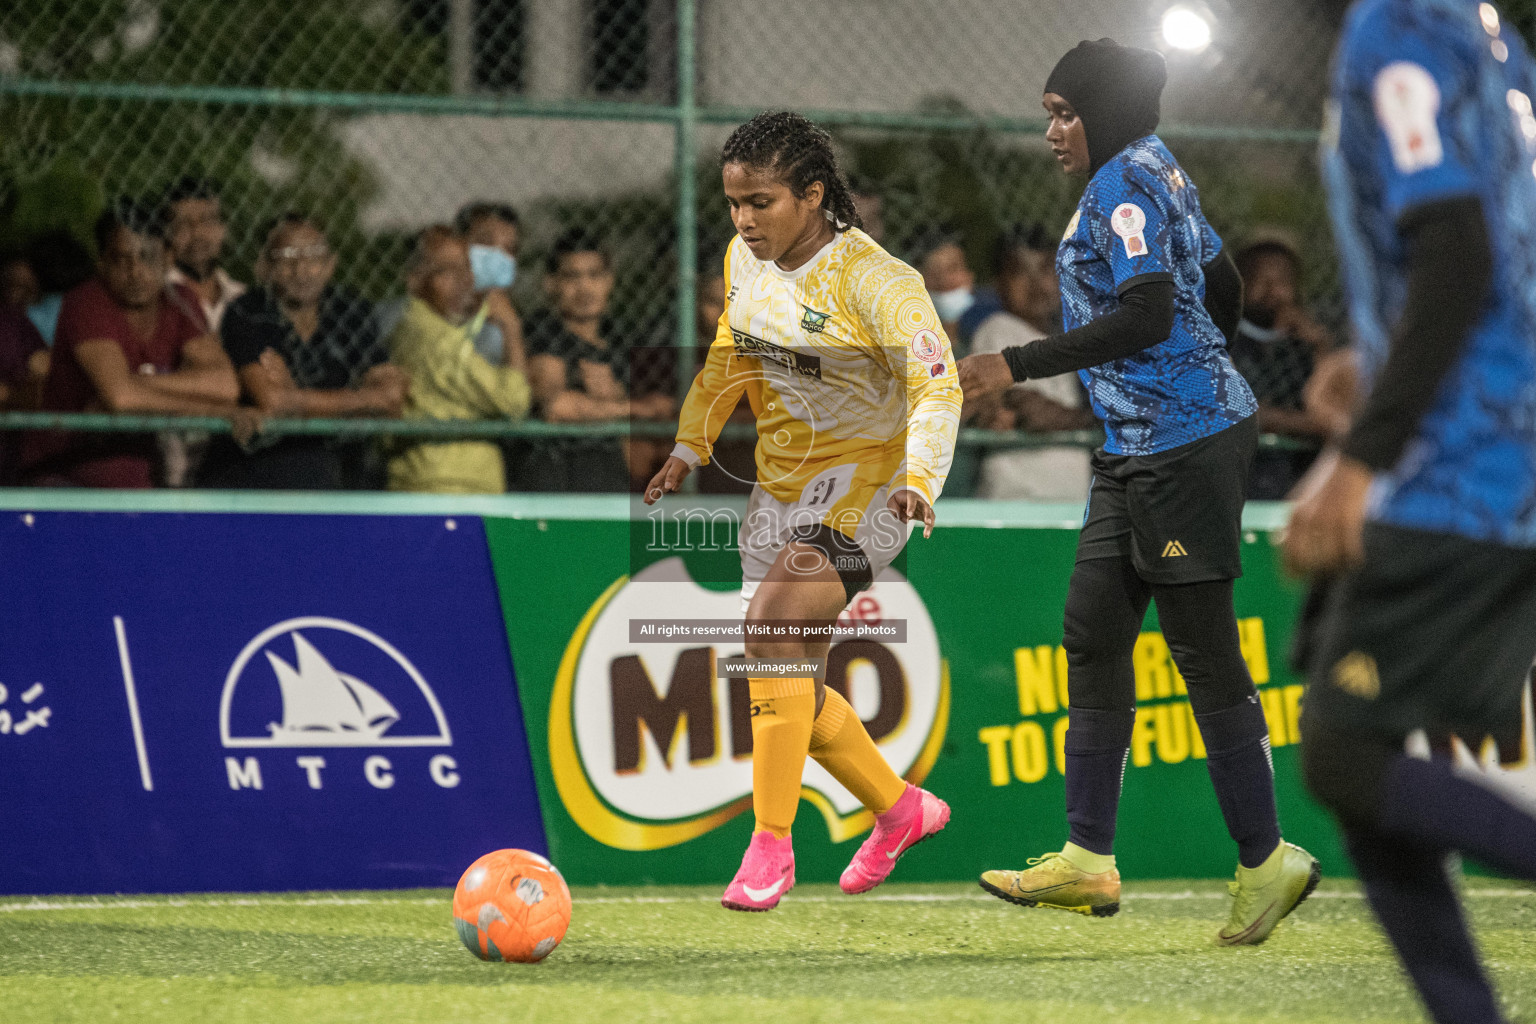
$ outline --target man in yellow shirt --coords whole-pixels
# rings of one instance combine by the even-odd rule
[[[475,350],[473,339],[489,311],[483,307],[473,317],[474,281],[466,242],[445,226],[426,228],[418,238],[408,274],[409,305],[388,339],[391,361],[412,375],[403,415],[409,419],[477,419],[497,417],[520,419],[529,411],[530,390],[521,365],[493,365]],[[507,489],[500,447],[491,441],[463,441],[416,443],[389,461],[389,489],[446,493],[500,493]]]

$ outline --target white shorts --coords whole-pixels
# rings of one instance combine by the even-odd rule
[[[867,480],[856,464],[833,465],[807,482],[795,502],[779,501],[758,485],[753,487],[739,535],[739,546],[742,568],[742,609],[745,614],[758,587],[797,527],[812,526],[821,522],[852,536],[869,562],[871,579],[878,578],[902,550],[916,523],[903,523],[887,508],[888,486]]]

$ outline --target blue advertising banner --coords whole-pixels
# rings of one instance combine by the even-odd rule
[[[547,851],[504,626],[482,522],[476,517],[8,512],[0,520],[0,638],[0,892],[12,894],[451,886],[471,860],[498,847]]]

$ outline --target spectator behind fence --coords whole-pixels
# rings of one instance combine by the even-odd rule
[[[64,294],[93,277],[96,272],[96,264],[87,248],[67,230],[52,230],[37,236],[24,248],[25,257],[39,284],[40,297],[27,308],[27,315],[37,327],[47,345],[52,346]]]
[[[48,351],[40,333],[27,316],[23,305],[0,303],[0,410],[36,410],[41,394],[41,385],[47,370]],[[14,485],[20,451],[20,435],[12,431],[0,431],[0,486]]]
[[[0,307],[20,308],[25,309],[37,303],[42,297],[41,285],[34,268],[22,252],[8,252],[0,258]]]
[[[266,233],[262,256],[268,284],[241,295],[226,310],[219,333],[242,385],[243,400],[266,415],[278,417],[400,416],[410,378],[389,362],[370,304],[331,283],[337,261],[321,228],[305,214],[284,214]],[[198,478],[200,487],[328,490],[356,485],[359,446],[323,436],[256,437],[244,448],[228,437],[214,440]]]
[[[710,462],[695,471],[699,492],[709,494],[750,494],[757,478],[755,462],[756,440],[728,440],[721,437],[713,446]],[[715,254],[701,262],[697,280],[695,366],[702,369],[710,348],[717,339],[720,321],[726,307],[726,291],[723,270],[723,255]],[[757,416],[750,403],[757,390],[749,388],[740,398],[727,423],[754,425]]]
[[[862,230],[878,244],[884,246],[886,234],[884,219],[884,197],[861,177],[849,174],[849,187],[855,210],[863,224]]]
[[[227,236],[218,185],[208,179],[186,176],[171,184],[163,196],[165,240],[172,261],[167,276],[170,283],[187,287],[196,295],[206,322],[214,332],[219,330],[225,312],[233,301],[246,292],[246,286],[232,278],[221,265],[224,244]]]
[[[1054,252],[1038,228],[1005,236],[998,245],[993,268],[1002,309],[988,317],[977,330],[972,352],[991,355],[1048,336],[1060,299],[1053,265]],[[1076,445],[996,452],[983,458],[977,493],[982,498],[1068,502],[1085,501],[1091,476],[1089,451]],[[965,411],[975,427],[1042,432],[1085,429],[1097,422],[1086,403],[1083,388],[1075,372],[1017,384],[998,395],[986,396]]]
[[[130,200],[118,200],[98,220],[95,233],[100,256],[97,276],[69,292],[63,301],[42,409],[61,412],[163,413],[230,417],[243,435],[257,419],[238,408],[239,385],[227,356],[204,322],[195,296],[189,290],[166,284],[166,258],[161,223],[153,208]],[[138,488],[154,485],[157,448],[154,437],[141,434],[84,434],[60,430],[30,433],[23,441],[23,477],[30,484]]]
[[[477,351],[490,363],[526,369],[522,322],[511,301],[510,290],[515,280],[521,236],[520,219],[515,209],[508,204],[476,202],[463,207],[455,216],[455,227],[468,243],[477,299],[486,309],[485,321],[474,340]]]
[[[631,348],[620,339],[608,312],[615,279],[608,254],[582,231],[569,231],[558,239],[547,258],[545,285],[555,307],[530,317],[527,329],[530,381],[538,414],[550,423],[588,423],[636,418],[660,420],[672,416],[676,405],[670,395],[657,392],[630,399]],[[632,489],[627,447],[620,438],[571,438],[532,442],[514,447],[513,486],[518,490],[560,492],[623,492]]]
[[[1324,425],[1306,411],[1303,392],[1319,358],[1333,348],[1329,333],[1301,306],[1299,284],[1301,268],[1299,254],[1293,245],[1277,237],[1250,242],[1237,253],[1235,261],[1244,282],[1244,315],[1229,349],[1233,363],[1248,382],[1259,402],[1259,429],[1303,442],[1313,448],[1300,451],[1261,450],[1256,454],[1245,497],[1260,500],[1278,500],[1285,497],[1315,459],[1317,446],[1328,435]]]
[[[389,336],[388,345],[393,361],[411,376],[404,414],[411,419],[461,420],[500,417],[516,420],[526,416],[531,398],[525,373],[515,367],[491,364],[476,350],[473,341],[485,315],[484,307],[474,317],[474,281],[467,243],[446,226],[432,226],[419,235],[408,271],[409,300],[404,315]],[[500,446],[490,441],[416,442],[389,460],[388,475],[390,489],[450,493],[497,493],[507,488]]]
[[[976,331],[984,320],[1001,308],[1000,300],[993,289],[976,287],[974,274],[968,263],[964,249],[955,237],[941,237],[926,249],[920,261],[920,271],[957,360],[970,353],[970,345]]]

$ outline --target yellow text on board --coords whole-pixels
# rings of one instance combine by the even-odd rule
[[[1054,766],[1058,774],[1064,773],[1064,745],[1067,726],[1067,661],[1061,646],[1042,645],[1015,649],[1014,658],[1020,722],[983,727],[977,737],[986,749],[990,781],[993,786],[1042,781]],[[1161,632],[1149,632],[1139,635],[1133,653],[1137,708],[1132,734],[1129,764],[1139,768],[1158,762],[1172,764],[1207,756],[1194,715],[1186,696],[1187,688]],[[1298,719],[1303,686],[1298,684],[1272,686],[1263,619],[1254,617],[1238,620],[1242,654],[1258,690],[1269,727],[1272,748],[1299,741]]]

